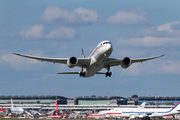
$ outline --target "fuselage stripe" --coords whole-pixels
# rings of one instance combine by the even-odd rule
[[[109,114],[122,114],[120,113],[106,113]]]
[[[97,48],[96,49],[90,57],[92,57],[97,50],[105,46],[100,46]]]

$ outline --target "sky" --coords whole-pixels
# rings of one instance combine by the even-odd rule
[[[172,1],[166,0],[153,0],[149,1],[139,0],[115,0],[111,1],[107,0],[75,0],[67,0],[63,1],[57,0],[41,0],[37,1],[31,0],[27,1],[21,0],[16,1],[12,0],[1,0],[0,9],[0,86],[0,95],[57,95],[69,98],[73,98],[81,96],[89,96],[93,95],[100,96],[115,96],[130,97],[135,94],[139,96],[164,96],[179,96],[180,74],[180,9],[179,7],[180,1],[176,0]],[[144,58],[166,54],[164,57],[149,61],[133,64],[128,68],[124,70],[121,66],[111,67],[112,77],[106,77],[103,75],[98,75],[88,78],[82,78],[77,75],[57,75],[58,72],[64,72],[81,71],[81,68],[75,67],[71,69],[65,65],[46,62],[42,62],[13,55],[13,52],[36,56],[59,58],[69,58],[73,56],[81,59],[81,49],[82,47],[87,58],[95,47],[103,40],[109,40],[113,45],[113,52],[110,57],[113,58],[122,58],[126,57],[135,58]],[[106,69],[102,69],[102,72],[106,72]]]

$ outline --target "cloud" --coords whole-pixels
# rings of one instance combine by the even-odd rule
[[[164,61],[161,65],[160,71],[159,72],[167,73],[174,74],[180,74],[180,61]]]
[[[170,22],[157,26],[153,26],[152,28],[144,29],[137,33],[136,36],[150,36],[163,37],[161,36],[166,37],[179,37],[180,35],[180,21],[176,21],[174,22]]]
[[[137,46],[146,47],[152,47],[167,46],[180,46],[180,42],[179,38],[175,38],[161,37],[146,36],[142,38],[137,38],[123,39],[121,38],[117,39],[118,41],[121,46],[134,46],[139,47]]]
[[[139,10],[131,11],[120,11],[111,16],[106,19],[106,22],[110,24],[116,24],[125,25],[129,25],[144,24],[151,23],[151,20],[149,16],[139,8],[136,8]]]
[[[62,23],[79,24],[85,24],[97,22],[99,18],[99,16],[95,10],[86,9],[81,7],[76,9],[71,12],[65,11],[67,10],[63,10],[58,7],[48,7],[44,12],[40,19],[42,22],[47,23],[51,23],[55,21],[61,21]]]
[[[120,45],[125,46],[133,46],[150,47],[168,46],[180,46],[180,21],[175,21],[177,22],[172,22],[163,24],[158,26],[153,26],[153,27],[148,29],[144,29],[138,32],[134,35],[132,35],[132,38],[125,39],[123,38],[119,38],[115,39],[119,42]]]
[[[158,59],[146,62],[140,63],[135,63],[133,64],[128,68],[124,70],[122,70],[122,72],[124,75],[139,76],[137,75],[148,74],[180,74],[180,61],[176,60],[178,61],[164,60],[160,60],[162,59],[161,57],[158,61]]]
[[[36,24],[36,25],[25,27],[21,30],[20,35],[24,38],[29,39],[33,38],[34,39],[40,39],[38,38],[45,39],[69,39],[74,37],[76,33],[76,30],[74,28],[68,27],[63,27],[63,26],[52,30],[49,34],[45,34],[44,31],[45,26],[42,24]]]
[[[7,63],[10,64],[11,67],[18,71],[23,70],[29,70],[33,69],[34,71],[34,68],[38,65],[36,64],[40,64],[40,61],[35,60],[31,59],[29,59],[17,56],[13,54],[3,54],[0,60],[0,63],[3,64]],[[31,51],[26,54],[33,54],[35,56],[41,56],[42,52],[40,51]]]
[[[76,32],[73,28],[64,27],[60,27],[56,29],[54,29],[47,35],[46,36],[47,39],[69,39],[74,37]]]
[[[43,38],[44,26],[43,24],[36,24],[36,25],[25,27],[24,27],[20,33],[22,37],[27,39],[34,38]]]
[[[180,25],[180,21],[176,21],[176,22],[165,23],[165,24],[157,26],[158,31],[166,31],[171,33],[177,30],[173,29],[173,25],[175,28],[175,26]],[[178,31],[179,31],[179,30],[178,29]]]

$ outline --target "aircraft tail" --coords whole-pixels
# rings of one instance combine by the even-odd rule
[[[144,102],[139,106],[137,107],[139,108],[145,108],[145,106],[146,102]]]
[[[180,111],[180,102],[179,102],[169,111]]]
[[[58,102],[56,98],[56,110],[58,110]]]
[[[11,98],[11,108],[13,108],[13,102]]]
[[[2,105],[0,112],[3,112],[3,107]]]
[[[82,58],[86,58],[85,57],[84,53],[83,48],[81,48]]]

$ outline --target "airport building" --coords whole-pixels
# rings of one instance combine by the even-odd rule
[[[58,104],[67,104],[67,99],[66,97],[58,96],[46,96],[34,95],[32,96],[0,96],[0,104],[11,104],[11,99],[12,99],[14,104],[52,104],[56,103],[56,97],[58,101]]]
[[[148,97],[130,98],[126,98],[118,96],[94,96],[96,95],[90,96],[82,96],[74,98],[68,98],[61,96],[44,96],[35,95],[31,96],[0,96],[0,106],[2,106],[3,105],[5,109],[7,109],[11,108],[11,100],[12,98],[14,107],[22,107],[25,109],[39,109],[48,110],[55,109],[56,105],[56,99],[57,97],[58,105],[58,109],[63,110],[98,110],[105,110],[117,107],[136,107],[140,104],[144,102],[148,103],[147,104],[146,107],[165,107],[169,108],[174,106],[174,105],[180,101],[180,97]]]
[[[141,103],[146,102],[146,104],[151,105],[176,105],[179,101],[180,103],[180,97],[170,97],[166,96],[164,97],[160,96],[154,97],[156,96],[152,97],[146,97],[148,96],[144,97],[139,97],[138,100],[140,105]]]
[[[105,96],[80,96],[82,97],[77,97],[74,102],[76,105],[126,105],[127,103],[127,99],[119,96],[109,96],[111,97]]]

